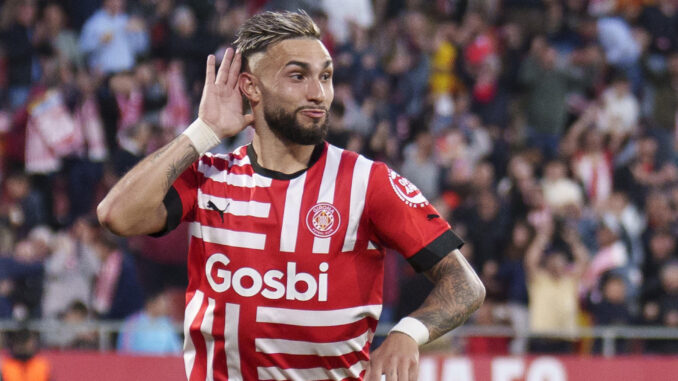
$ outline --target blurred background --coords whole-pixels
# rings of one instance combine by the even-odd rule
[[[590,354],[624,359],[614,368],[629,371],[647,369],[631,360],[678,353],[678,0],[231,0],[0,0],[0,322],[3,374],[17,362],[33,361],[38,372],[68,363],[63,356],[104,351],[112,364],[125,354],[166,355],[181,373],[181,328],[186,278],[187,228],[183,225],[167,237],[122,239],[105,233],[94,219],[95,207],[111,186],[141,158],[170,141],[196,118],[207,54],[222,55],[240,25],[252,14],[265,10],[306,10],[323,30],[323,41],[334,58],[334,97],[328,142],[389,164],[417,185],[466,241],[462,251],[487,286],[487,301],[465,326],[424,349],[433,354],[422,363],[422,379],[447,379],[451,368],[461,380],[483,379],[490,356],[527,355],[513,377],[519,379],[537,367],[538,354],[558,354],[562,368],[571,375],[586,367],[576,358]],[[432,285],[395,254],[387,256],[383,314],[378,336],[420,304]],[[253,133],[246,131],[215,149],[225,153],[249,141]],[[672,357],[654,357],[668,368],[678,370]],[[472,363],[445,363],[458,355]]]

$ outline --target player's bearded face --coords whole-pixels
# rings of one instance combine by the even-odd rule
[[[289,142],[302,145],[315,145],[321,143],[327,135],[329,119],[327,109],[323,118],[314,119],[305,126],[299,119],[299,112],[311,107],[300,107],[290,112],[281,107],[276,107],[268,103],[264,103],[264,117],[271,130],[280,138]],[[312,109],[318,109],[320,106],[313,106]]]

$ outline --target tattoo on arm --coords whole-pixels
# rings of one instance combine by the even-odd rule
[[[460,255],[453,252],[447,256],[425,274],[436,284],[434,288],[420,308],[413,312],[411,316],[423,322],[429,330],[431,341],[466,321],[473,312],[479,308],[484,299],[484,288],[470,267]]]
[[[155,152],[151,158],[151,161],[157,161],[161,155],[170,149],[170,147],[171,147],[177,143],[178,139],[175,138],[174,140],[162,147]]]
[[[179,159],[170,164],[166,171],[165,189],[169,189],[172,184],[179,176],[188,167],[199,158],[199,154],[190,143],[186,143],[188,147],[184,155]],[[164,147],[160,149],[152,156],[152,160],[155,161],[165,152],[175,145],[180,144],[179,137],[178,137]]]

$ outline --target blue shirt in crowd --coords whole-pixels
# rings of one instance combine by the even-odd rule
[[[160,355],[169,354],[180,354],[182,349],[180,340],[169,318],[165,316],[157,317],[152,317],[143,311],[134,315],[127,319],[122,328],[121,333],[118,337],[117,347],[119,351],[128,353]]]
[[[90,68],[106,73],[115,73],[133,69],[135,62],[135,55],[147,49],[148,45],[148,34],[144,31],[131,30],[128,26],[131,18],[125,14],[112,15],[104,10],[99,10],[85,23],[80,39],[80,46],[83,52],[88,55],[88,60]]]

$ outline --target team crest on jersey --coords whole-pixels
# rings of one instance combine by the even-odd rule
[[[320,238],[326,238],[331,236],[337,232],[341,223],[341,218],[338,210],[332,204],[326,203],[318,203],[309,210],[306,217],[306,223],[309,230],[316,236]]]
[[[423,207],[429,204],[429,202],[415,185],[405,178],[403,177],[393,170],[389,168],[388,174],[390,183],[397,196],[410,207]]]

